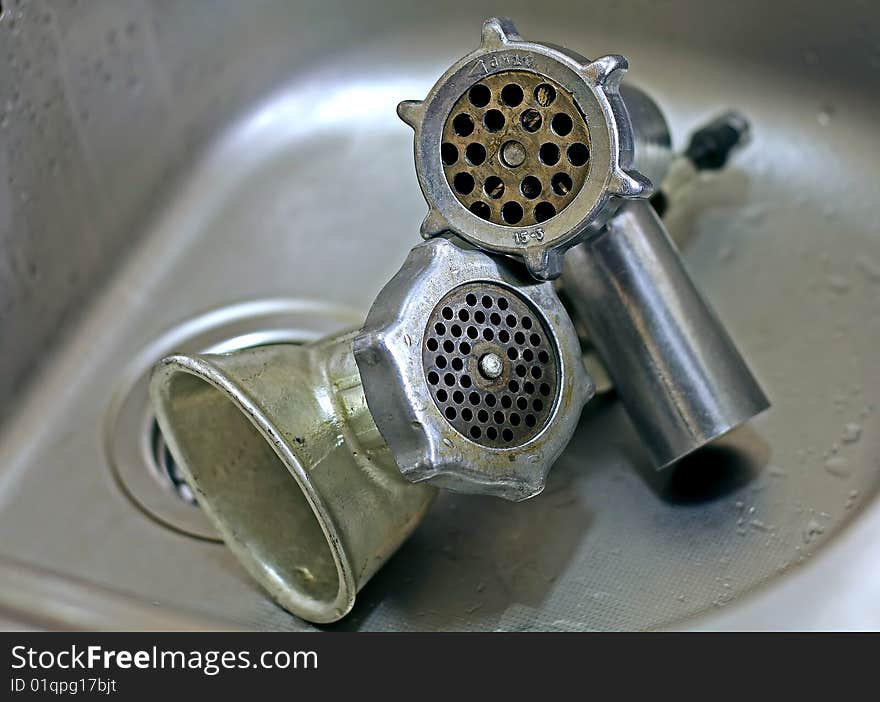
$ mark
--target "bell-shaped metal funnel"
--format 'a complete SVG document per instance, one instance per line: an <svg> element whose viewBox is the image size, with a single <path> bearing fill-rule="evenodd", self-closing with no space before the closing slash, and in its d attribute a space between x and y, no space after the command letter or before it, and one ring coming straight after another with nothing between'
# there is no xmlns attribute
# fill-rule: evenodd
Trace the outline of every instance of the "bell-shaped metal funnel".
<svg viewBox="0 0 880 702"><path fill-rule="evenodd" d="M303 346L275 345L223 355L170 356L156 366L150 388L159 424L199 502L228 545L255 579L287 610L317 624L339 620L352 608L357 593L418 525L435 495L437 489L405 480L367 410L359 373L351 349L353 333Z"/></svg>

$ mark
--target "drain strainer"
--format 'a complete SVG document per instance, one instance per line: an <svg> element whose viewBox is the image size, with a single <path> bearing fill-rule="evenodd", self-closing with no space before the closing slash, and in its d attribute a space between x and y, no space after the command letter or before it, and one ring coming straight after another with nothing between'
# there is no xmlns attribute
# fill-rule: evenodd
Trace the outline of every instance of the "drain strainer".
<svg viewBox="0 0 880 702"><path fill-rule="evenodd" d="M174 457L155 418L154 417L149 429L150 438L151 454L153 464L153 469L161 481L167 481L168 485L180 499L195 506L197 501Z"/></svg>
<svg viewBox="0 0 880 702"><path fill-rule="evenodd" d="M362 317L355 310L313 301L273 299L243 303L219 309L189 320L161 336L139 354L124 373L107 414L104 439L107 458L115 479L129 499L150 518L176 531L203 539L220 541L219 537L199 507L165 443L150 405L148 389L150 372L156 362L173 352L198 352L223 353L258 345L278 343L304 343L358 324Z"/></svg>
<svg viewBox="0 0 880 702"><path fill-rule="evenodd" d="M443 415L458 432L478 444L493 448L510 448L526 444L543 429L549 419L558 391L559 378L557 354L539 314L514 291L497 285L476 283L461 286L449 292L437 305L431 314L425 331L422 355L425 374L432 397Z"/></svg>
<svg viewBox="0 0 880 702"><path fill-rule="evenodd" d="M468 89L454 105L444 127L440 153L447 181L459 202L481 218L504 226L527 226L547 221L569 205L584 185L589 169L589 134L585 120L569 92L550 79L526 71L511 71L491 75Z"/></svg>

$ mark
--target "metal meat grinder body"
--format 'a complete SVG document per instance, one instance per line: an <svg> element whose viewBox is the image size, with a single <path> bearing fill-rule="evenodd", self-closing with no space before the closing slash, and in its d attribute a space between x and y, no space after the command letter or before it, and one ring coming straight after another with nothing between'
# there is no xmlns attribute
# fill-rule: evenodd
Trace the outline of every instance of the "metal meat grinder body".
<svg viewBox="0 0 880 702"><path fill-rule="evenodd" d="M544 279L560 277L568 300L589 331L590 340L599 353L638 432L658 467L666 466L738 426L769 406L769 402L724 328L690 278L662 223L646 200L666 175L673 159L668 126L658 106L642 91L620 83L629 64L623 56L612 55L590 60L565 48L524 40L509 19L490 19L483 25L481 46L454 64L437 82L424 101L401 102L397 112L415 130L415 162L420 184L430 208L421 229L426 238L451 232L490 252L521 258L534 276Z"/></svg>
<svg viewBox="0 0 880 702"><path fill-rule="evenodd" d="M735 347L690 280L658 217L646 201L672 159L668 130L658 107L641 91L619 85L628 62L612 55L592 61L551 45L525 42L508 20L490 19L484 24L481 47L452 66L422 102L402 102L398 113L414 128L416 170L430 209L421 229L425 237L377 297L361 329L298 347L282 345L218 355L168 357L155 371L151 389L159 424L199 503L246 568L284 608L314 622L336 621L351 609L357 592L420 522L438 487L519 501L540 494L550 469L573 435L583 406L595 393L574 326L551 281L559 277L574 311L584 322L638 430L659 466L665 465L743 422L768 404Z"/></svg>
<svg viewBox="0 0 880 702"><path fill-rule="evenodd" d="M529 277L519 265L439 239L415 246L398 274L381 291L361 329L300 346L280 344L221 355L170 356L157 366L150 386L157 419L182 472L208 517L253 577L286 609L314 623L336 621L352 609L357 593L421 521L439 486L453 491L489 494L518 501L540 493L552 464L573 436L583 404L594 394L594 384L584 368L576 332L552 285Z"/></svg>

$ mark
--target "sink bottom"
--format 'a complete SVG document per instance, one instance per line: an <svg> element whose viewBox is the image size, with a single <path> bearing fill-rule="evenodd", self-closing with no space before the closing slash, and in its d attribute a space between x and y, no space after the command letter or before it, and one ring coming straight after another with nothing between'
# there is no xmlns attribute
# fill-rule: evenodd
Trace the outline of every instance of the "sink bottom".
<svg viewBox="0 0 880 702"><path fill-rule="evenodd" d="M448 494L443 496L415 535L363 591L341 629L642 629L698 625L697 615L735 612L761 585L796 577L855 517L877 521L880 374L875 370L880 329L880 238L871 208L877 189L876 156L859 144L876 144L876 113L860 94L839 91L830 117L812 87L787 74L753 73L699 54L679 54L642 42L625 48L635 75L666 109L678 142L718 106L737 106L754 121L755 140L725 172L700 184L668 213L668 226L685 245L686 261L774 403L772 409L720 442L662 473L653 472L614 396L599 398L586 409L577 436L553 470L546 493L524 504ZM274 629L312 628L273 605L210 534L148 515L113 477L103 432L123 431L106 422L148 365L170 350L187 350L187 340L166 332L207 311L248 301L285 298L321 299L321 331L356 321L417 240L424 206L413 174L411 132L394 117L397 100L423 95L453 51L435 39L420 45L422 59L398 68L391 58L414 53L412 44L397 38L378 47L354 48L337 62L314 67L231 125L175 187L145 228L139 244L34 385L0 441L0 555L112 589L162 610L189 612L238 626Z"/></svg>

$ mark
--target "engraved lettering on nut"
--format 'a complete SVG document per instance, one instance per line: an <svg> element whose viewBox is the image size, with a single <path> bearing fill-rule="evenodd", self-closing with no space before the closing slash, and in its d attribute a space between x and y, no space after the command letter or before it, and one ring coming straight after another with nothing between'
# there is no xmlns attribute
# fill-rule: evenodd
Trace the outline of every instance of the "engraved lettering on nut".
<svg viewBox="0 0 880 702"><path fill-rule="evenodd" d="M541 226L532 230L519 231L514 233L514 239L517 244L526 245L530 240L539 241L537 242L543 241L545 234L544 230Z"/></svg>

